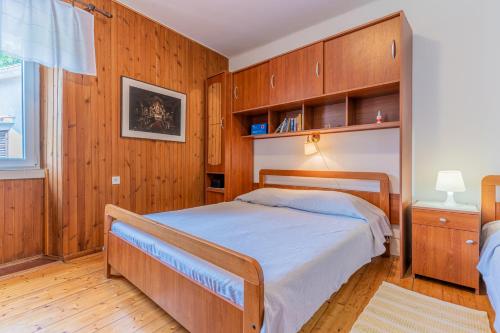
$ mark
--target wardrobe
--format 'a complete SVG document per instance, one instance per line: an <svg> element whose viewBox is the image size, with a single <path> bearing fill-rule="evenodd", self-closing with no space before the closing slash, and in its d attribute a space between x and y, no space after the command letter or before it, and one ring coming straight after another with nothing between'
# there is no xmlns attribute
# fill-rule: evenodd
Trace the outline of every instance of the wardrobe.
<svg viewBox="0 0 500 333"><path fill-rule="evenodd" d="M253 182L253 140L258 140L291 136L363 131L373 131L390 128L399 128L399 161L400 178L399 198L391 203L391 210L396 213L401 235L400 246L402 275L408 270L410 247L409 209L412 199L411 181L412 149L412 35L411 28L403 12L398 12L365 24L231 73L222 73L207 79L206 203L212 203L232 199L237 195L251 190ZM252 124L267 124L268 133L255 135L251 131ZM300 126L289 126L283 131L282 124L291 118L300 120ZM212 186L221 184L217 177L223 178L224 185L217 189Z"/></svg>

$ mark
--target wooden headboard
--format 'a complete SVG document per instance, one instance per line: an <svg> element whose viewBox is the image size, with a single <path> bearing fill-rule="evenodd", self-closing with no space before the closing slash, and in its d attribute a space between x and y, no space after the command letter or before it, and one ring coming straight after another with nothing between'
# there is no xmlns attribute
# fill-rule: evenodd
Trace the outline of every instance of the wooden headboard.
<svg viewBox="0 0 500 333"><path fill-rule="evenodd" d="M270 187L296 189L306 189L331 190L345 192L359 197L373 204L383 210L388 217L390 216L390 197L389 193L390 185L388 175L383 173L369 172L355 172L333 171L317 171L295 170L284 170L262 169L259 173L259 188ZM286 185L271 183L266 183L266 176L300 177L313 178L328 178L341 179L378 181L380 185L379 192L360 191L325 187L316 187L300 185L301 186L291 185Z"/></svg>
<svg viewBox="0 0 500 333"><path fill-rule="evenodd" d="M497 186L500 186L500 175L491 175L483 178L482 182L481 191L481 219L483 224L485 224L496 220L500 220L500 202L496 202L496 190Z"/></svg>

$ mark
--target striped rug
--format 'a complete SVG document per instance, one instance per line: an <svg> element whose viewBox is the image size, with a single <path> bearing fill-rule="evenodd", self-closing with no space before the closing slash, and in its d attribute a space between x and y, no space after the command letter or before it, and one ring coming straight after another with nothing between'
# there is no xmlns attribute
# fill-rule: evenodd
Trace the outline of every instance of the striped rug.
<svg viewBox="0 0 500 333"><path fill-rule="evenodd" d="M367 332L374 333L406 332L453 333L491 332L486 312L471 309L446 302L411 291L386 282L384 281L355 323L351 331L355 333Z"/></svg>

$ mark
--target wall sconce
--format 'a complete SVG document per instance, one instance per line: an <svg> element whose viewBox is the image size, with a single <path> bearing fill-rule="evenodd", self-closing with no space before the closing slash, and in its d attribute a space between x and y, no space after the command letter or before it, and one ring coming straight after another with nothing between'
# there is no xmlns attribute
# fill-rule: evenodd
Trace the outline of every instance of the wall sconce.
<svg viewBox="0 0 500 333"><path fill-rule="evenodd" d="M317 144L320 140L320 134L316 133L317 134L308 135L306 141L304 145L304 154L307 155L312 155L318 153L319 149L319 148Z"/></svg>

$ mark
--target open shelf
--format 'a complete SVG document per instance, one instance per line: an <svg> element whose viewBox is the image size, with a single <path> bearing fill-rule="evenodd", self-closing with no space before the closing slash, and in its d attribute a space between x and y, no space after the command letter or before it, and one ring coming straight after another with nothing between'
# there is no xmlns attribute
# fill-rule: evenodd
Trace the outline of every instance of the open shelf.
<svg viewBox="0 0 500 333"><path fill-rule="evenodd" d="M225 191L225 189L223 188L216 188L212 187L208 187L207 186L206 191L210 192L219 193L224 193Z"/></svg>
<svg viewBox="0 0 500 333"><path fill-rule="evenodd" d="M387 95L395 93L399 93L399 81L391 81L380 84L336 92L334 93L329 93L321 95L300 100L292 101L280 104L271 104L237 111L233 111L233 114L238 115L249 115L262 114L271 111L279 111L299 107L303 104L308 105L322 105L329 104L343 100L348 96L353 98L360 97L371 97L383 95Z"/></svg>
<svg viewBox="0 0 500 333"><path fill-rule="evenodd" d="M400 121L394 121L392 122L386 122L379 124L370 124L354 125L331 128L316 129L300 131L296 132L276 133L257 135L249 135L243 136L244 138L255 139L264 139L285 137L300 136L305 136L317 133L321 134L338 133L373 130L377 130L393 128L400 128Z"/></svg>
<svg viewBox="0 0 500 333"><path fill-rule="evenodd" d="M243 130L243 138L258 139L274 138L296 136L305 136L314 133L324 134L372 130L400 127L400 106L399 81L332 94L327 94L317 97L299 101L294 101L281 104L234 112L235 118ZM251 135L250 130L251 125L266 123L268 127L268 134ZM285 119L292 119L300 125L296 128L286 127L286 131L276 132ZM382 117L382 123L377 125L377 115L380 110Z"/></svg>

